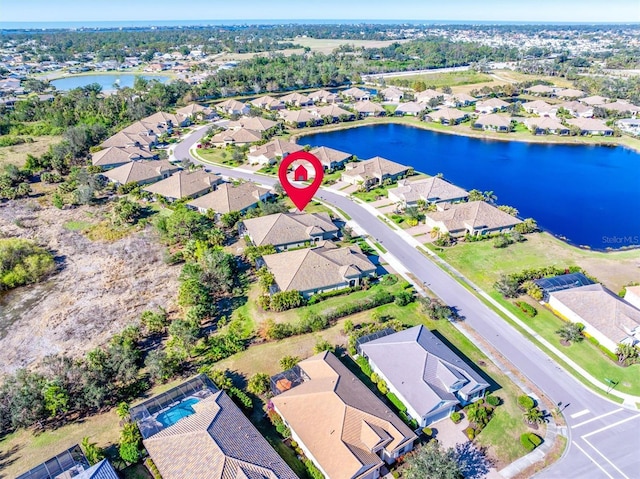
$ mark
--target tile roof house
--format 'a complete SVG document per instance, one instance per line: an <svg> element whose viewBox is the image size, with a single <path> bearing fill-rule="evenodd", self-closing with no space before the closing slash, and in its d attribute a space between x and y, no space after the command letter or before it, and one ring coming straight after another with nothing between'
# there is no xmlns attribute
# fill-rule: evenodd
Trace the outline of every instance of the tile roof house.
<svg viewBox="0 0 640 479"><path fill-rule="evenodd" d="M598 106L604 109L605 111L610 112L622 113L631 114L632 117L635 117L640 111L640 107L630 103L620 100L610 103L606 103Z"/></svg>
<svg viewBox="0 0 640 479"><path fill-rule="evenodd" d="M313 102L318 103L333 103L339 99L339 96L326 90L319 90L314 92L309 93L308 96Z"/></svg>
<svg viewBox="0 0 640 479"><path fill-rule="evenodd" d="M111 168L126 164L135 160L144 159L150 159L156 156L148 151L147 151L135 146L123 147L114 147L116 146L106 148L91 154L92 160L92 164L95 166L100 166L104 168Z"/></svg>
<svg viewBox="0 0 640 479"><path fill-rule="evenodd" d="M610 99L599 95L593 95L595 96L583 97L585 98L580 98L579 101L587 105L592 106L600 106L608 102L609 100Z"/></svg>
<svg viewBox="0 0 640 479"><path fill-rule="evenodd" d="M313 101L307 96L296 92L294 92L287 95L280 97L280 100L286 104L302 107L303 106L309 106L313 105Z"/></svg>
<svg viewBox="0 0 640 479"><path fill-rule="evenodd" d="M358 112L361 116L382 116L386 114L386 110L378 103L375 103L368 100L358 102L353 105L354 110Z"/></svg>
<svg viewBox="0 0 640 479"><path fill-rule="evenodd" d="M250 102L254 107L269 110L279 110L285 108L285 104L281 99L272 97L267 95L255 99L250 101Z"/></svg>
<svg viewBox="0 0 640 479"><path fill-rule="evenodd" d="M143 443L150 456L164 479L298 479L295 474L227 395L221 390L191 406L195 413L181 419L174 424L145 439Z"/></svg>
<svg viewBox="0 0 640 479"><path fill-rule="evenodd" d="M406 179L398 181L398 186L388 190L388 198L395 203L400 203L403 207L410 206L416 206L418 201L422 200L428 203L450 203L467 200L468 196L467 191L439 177L429 177L431 178L422 179L415 181L410 181Z"/></svg>
<svg viewBox="0 0 640 479"><path fill-rule="evenodd" d="M363 278L375 275L376 267L361 250L358 245L339 248L333 243L326 241L315 247L290 251L262 256L262 261L274 276L275 282L271 288L271 292L298 290L306 298L318 293L358 286Z"/></svg>
<svg viewBox="0 0 640 479"><path fill-rule="evenodd" d="M546 85L533 85L535 86L528 87L525 91L531 94L549 96L553 94L556 89L556 88Z"/></svg>
<svg viewBox="0 0 640 479"><path fill-rule="evenodd" d="M113 467L107 459L104 459L74 477L73 475L74 479L119 479L118 475Z"/></svg>
<svg viewBox="0 0 640 479"><path fill-rule="evenodd" d="M330 352L325 352L299 362L295 369L304 380L290 389L272 398L271 403L276 411L290 428L293 438L324 475L328 479L374 479L380 477L380 469L386 463L393 463L398 457L411 451L416 437L413 432Z"/></svg>
<svg viewBox="0 0 640 479"><path fill-rule="evenodd" d="M565 122L571 126L579 128L581 135L589 135L611 136L613 133L613 129L609 127L601 120L596 119L592 118L572 118L574 119L569 119Z"/></svg>
<svg viewBox="0 0 640 479"><path fill-rule="evenodd" d="M555 96L559 98L579 98L584 96L585 94L583 91L574 89L560 89L555 91Z"/></svg>
<svg viewBox="0 0 640 479"><path fill-rule="evenodd" d="M319 118L324 118L331 117L333 123L334 122L345 119L348 120L352 120L355 118L355 114L336 105L331 104L321 107L317 107L313 109L309 109L309 112L313 115Z"/></svg>
<svg viewBox="0 0 640 479"><path fill-rule="evenodd" d="M504 116L497 114L493 113L491 114L483 115L478 117L477 119L473 121L473 128L501 132L510 132L512 125L511 126L512 118Z"/></svg>
<svg viewBox="0 0 640 479"><path fill-rule="evenodd" d="M417 102L422 103L429 103L432 99L436 99L439 104L443 103L447 99L449 98L449 95L432 89L426 89L426 90L416 93L415 98Z"/></svg>
<svg viewBox="0 0 640 479"><path fill-rule="evenodd" d="M398 88L392 86L384 89L379 92L386 101L398 103L404 98L404 92Z"/></svg>
<svg viewBox="0 0 640 479"><path fill-rule="evenodd" d="M484 201L475 201L466 203L458 203L447 205L445 209L441 211L431 212L426 212L426 224L432 228L437 227L443 232L449 232L453 237L464 236L465 234L476 235L480 235L496 231L509 231L517 224L522 222L519 219L500 210Z"/></svg>
<svg viewBox="0 0 640 479"><path fill-rule="evenodd" d="M361 184L366 187L376 184L381 184L387 179L394 181L408 174L412 167L403 165L381 157L377 156L367 160L346 164L346 169L341 176L342 181L352 184Z"/></svg>
<svg viewBox="0 0 640 479"><path fill-rule="evenodd" d="M575 288L550 293L548 305L558 314L572 322L578 322L585 325L584 331L598 340L600 344L615 353L618 344L622 343L634 345L640 342L640 310L630 304L599 284L591 284Z"/></svg>
<svg viewBox="0 0 640 479"><path fill-rule="evenodd" d="M405 115L416 116L420 114L424 110L424 106L420 103L413 101L409 101L411 102L400 103L394 112L394 114L399 115Z"/></svg>
<svg viewBox="0 0 640 479"><path fill-rule="evenodd" d="M174 114L169 113L160 111L153 114L140 120L143 123L160 129L169 130L175 127L187 125L188 121L185 117L178 116Z"/></svg>
<svg viewBox="0 0 640 479"><path fill-rule="evenodd" d="M463 93L452 94L448 99L445 100L445 106L454 107L462 107L475 104L477 102L476 98L470 95Z"/></svg>
<svg viewBox="0 0 640 479"><path fill-rule="evenodd" d="M279 160L294 152L301 151L303 147L294 143L277 138L269 142L259 146L251 148L247 157L249 164L258 164L265 165L274 164Z"/></svg>
<svg viewBox="0 0 640 479"><path fill-rule="evenodd" d="M231 99L222 102L215 105L215 108L224 112L231 115L235 114L238 115L243 115L249 113L249 107L245 104L237 100Z"/></svg>
<svg viewBox="0 0 640 479"><path fill-rule="evenodd" d="M482 114L487 114L506 109L506 108L510 104L498 98L491 98L484 101L477 102L475 106L475 111Z"/></svg>
<svg viewBox="0 0 640 479"><path fill-rule="evenodd" d="M625 289L625 294L624 299L630 304L640 310L640 285L635 286L627 286Z"/></svg>
<svg viewBox="0 0 640 479"><path fill-rule="evenodd" d="M351 88L344 90L340 92L343 97L353 100L358 101L366 101L370 100L371 96L371 92L357 88Z"/></svg>
<svg viewBox="0 0 640 479"><path fill-rule="evenodd" d="M454 125L459 123L463 121L469 117L467 113L457 109L444 106L436 110L432 111L427 114L426 118L434 122L438 122L447 125Z"/></svg>
<svg viewBox="0 0 640 479"><path fill-rule="evenodd" d="M528 113L537 115L542 116L555 116L558 108L558 106L550 104L542 100L536 100L528 102L522 104L523 109Z"/></svg>
<svg viewBox="0 0 640 479"><path fill-rule="evenodd" d="M158 143L158 137L154 134L149 134L148 132L134 133L121 131L104 140L100 145L102 148L117 147L136 147L149 150Z"/></svg>
<svg viewBox="0 0 640 479"><path fill-rule="evenodd" d="M215 190L197 198L187 203L187 206L194 208L204 214L209 210L216 212L216 220L223 214L235 211L244 212L249 209L257 206L258 202L265 202L271 194L270 190L259 186L250 182L245 182L237 185L226 183L219 185Z"/></svg>
<svg viewBox="0 0 640 479"><path fill-rule="evenodd" d="M328 214L323 212L310 214L302 213L282 213L247 219L242 222L239 228L242 234L248 235L252 243L257 246L272 245L279 251L303 246L307 243L317 243L321 241L337 238L339 230Z"/></svg>
<svg viewBox="0 0 640 479"><path fill-rule="evenodd" d="M212 119L215 115L214 111L210 107L205 107L196 103L191 103L191 104L176 110L176 115L180 118L186 118L191 121L195 121L199 118L206 119Z"/></svg>
<svg viewBox="0 0 640 479"><path fill-rule="evenodd" d="M568 135L570 132L570 128L562 124L559 119L548 117L539 117L537 118L526 118L524 121L524 125L536 135L551 133L551 134Z"/></svg>
<svg viewBox="0 0 640 479"><path fill-rule="evenodd" d="M367 358L373 370L385 381L389 388L402 402L407 408L409 414L422 428L447 417L459 406L464 406L482 397L489 385L470 365L466 363L439 338L423 326L419 325L406 330L380 337L375 337L368 341L366 337L361 339L358 344L358 353Z"/></svg>
<svg viewBox="0 0 640 479"><path fill-rule="evenodd" d="M319 159L325 170L334 170L343 167L353 156L352 154L340 151L329 147L321 146L310 151L310 153L317 157Z"/></svg>
<svg viewBox="0 0 640 479"><path fill-rule="evenodd" d="M259 132L263 132L275 127L278 123L275 121L259 117L244 117L235 121L231 121L227 124L227 128L231 130L235 130L243 128L250 130Z"/></svg>
<svg viewBox="0 0 640 479"><path fill-rule="evenodd" d="M211 138L210 142L215 145L247 145L262 140L262 134L261 132L244 128L238 128L240 129L228 130L218 133Z"/></svg>
<svg viewBox="0 0 640 479"><path fill-rule="evenodd" d="M88 461L79 445L76 444L70 448L60 453L26 472L18 475L16 479L65 479L69 478L84 479L120 479L107 459L102 460L93 466L90 466Z"/></svg>
<svg viewBox="0 0 640 479"><path fill-rule="evenodd" d="M204 194L214 189L216 185L222 181L219 176L206 172L203 168L191 171L180 171L158 182L145 187L142 190L162 196L170 200L174 200L186 198L194 198Z"/></svg>
<svg viewBox="0 0 640 479"><path fill-rule="evenodd" d="M151 183L167 178L174 173L181 169L167 160L142 160L128 163L102 173L102 176L104 176L112 182L121 185L132 183L136 183L140 185Z"/></svg>
<svg viewBox="0 0 640 479"><path fill-rule="evenodd" d="M565 102L558 106L563 108L569 112L573 117L590 118L593 116L593 107L584 104L578 101L571 101Z"/></svg>
<svg viewBox="0 0 640 479"><path fill-rule="evenodd" d="M305 110L296 110L292 111L287 109L279 111L280 118L283 118L284 122L294 127L298 128L302 128L309 125L309 124L314 125L318 122L317 116L312 115L309 111Z"/></svg>

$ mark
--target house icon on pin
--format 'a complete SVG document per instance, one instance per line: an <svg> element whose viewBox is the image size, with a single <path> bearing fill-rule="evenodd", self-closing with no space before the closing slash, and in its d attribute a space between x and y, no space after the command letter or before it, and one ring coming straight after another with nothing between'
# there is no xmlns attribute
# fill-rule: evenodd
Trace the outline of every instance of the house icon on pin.
<svg viewBox="0 0 640 479"><path fill-rule="evenodd" d="M307 181L308 179L308 175L307 171L305 167L301 165L299 165L294 171L294 175L295 181Z"/></svg>

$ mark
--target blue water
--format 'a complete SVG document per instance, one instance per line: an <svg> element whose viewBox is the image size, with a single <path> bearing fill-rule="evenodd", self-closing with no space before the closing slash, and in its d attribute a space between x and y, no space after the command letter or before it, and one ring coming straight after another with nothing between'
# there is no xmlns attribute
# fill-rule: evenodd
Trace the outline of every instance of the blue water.
<svg viewBox="0 0 640 479"><path fill-rule="evenodd" d="M191 415L195 413L195 411L191 406L200 400L195 398L190 398L183 401L177 405L158 415L156 419L164 426L168 427L174 424L183 418Z"/></svg>
<svg viewBox="0 0 640 479"><path fill-rule="evenodd" d="M356 128L307 136L300 139L300 143L316 146L326 146L352 153L363 159L378 155L413 167L417 170L433 175L443 172L445 179L468 190L494 191L500 203L518 208L521 218L532 217L546 230L576 245L599 249L640 246L640 154L626 148L582 145L548 145L509 141L494 141L440 133L399 125L388 124Z"/></svg>
<svg viewBox="0 0 640 479"><path fill-rule="evenodd" d="M144 75L129 73L105 73L107 74L83 75L73 76L52 80L51 84L59 90L66 91L76 88L83 87L93 83L97 83L101 86L103 91L114 90L116 89L114 85L117 81L120 88L127 87L133 87L134 81L136 76L141 76L148 80L154 79L164 83L170 79L167 75L142 74Z"/></svg>

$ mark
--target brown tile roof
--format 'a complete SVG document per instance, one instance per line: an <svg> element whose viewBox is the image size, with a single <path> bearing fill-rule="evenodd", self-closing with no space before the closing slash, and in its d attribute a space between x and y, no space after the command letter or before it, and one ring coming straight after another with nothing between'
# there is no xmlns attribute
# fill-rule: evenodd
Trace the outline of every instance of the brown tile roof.
<svg viewBox="0 0 640 479"><path fill-rule="evenodd" d="M167 160L141 160L128 163L101 174L113 181L123 185L129 183L145 183L160 178L165 174L171 174L178 171L178 167L172 164Z"/></svg>
<svg viewBox="0 0 640 479"><path fill-rule="evenodd" d="M571 114L576 115L594 111L593 108L582 103L574 100L574 101L563 102L560 106L570 112Z"/></svg>
<svg viewBox="0 0 640 479"><path fill-rule="evenodd" d="M285 122L298 123L307 123L309 120L314 122L318 119L312 115L309 111L305 110L297 110L293 111L287 109L279 111L279 115L283 118Z"/></svg>
<svg viewBox="0 0 640 479"><path fill-rule="evenodd" d="M317 108L315 111L320 117L330 116L334 118L338 118L342 115L353 116L355 115L353 113L340 107L336 105L329 105Z"/></svg>
<svg viewBox="0 0 640 479"><path fill-rule="evenodd" d="M476 109L480 110L486 107L493 108L499 108L497 109L505 108L510 104L498 98L491 98L487 100L481 101L476 103Z"/></svg>
<svg viewBox="0 0 640 479"><path fill-rule="evenodd" d="M319 91L309 93L308 97L314 101L331 102L335 101L338 97L338 95L325 90L317 90Z"/></svg>
<svg viewBox="0 0 640 479"><path fill-rule="evenodd" d="M322 233L331 234L337 234L338 230L328 214L323 212L310 214L300 213L283 213L248 219L242 222L255 245L259 246L270 244L276 246L304 242L311 239L311 232L315 236Z"/></svg>
<svg viewBox="0 0 640 479"><path fill-rule="evenodd" d="M365 101L358 102L353 105L353 108L360 113L381 113L386 111L380 104L367 100Z"/></svg>
<svg viewBox="0 0 640 479"><path fill-rule="evenodd" d="M546 85L535 85L526 89L530 92L537 93L552 93L554 90L554 88L550 86Z"/></svg>
<svg viewBox="0 0 640 479"><path fill-rule="evenodd" d="M591 118L574 118L572 119L568 119L567 122L569 124L577 127L584 131L614 131L609 127L602 121L597 119Z"/></svg>
<svg viewBox="0 0 640 479"><path fill-rule="evenodd" d="M142 119L141 122L153 125L173 124L171 125L175 126L180 126L181 120L174 114L169 113L160 111Z"/></svg>
<svg viewBox="0 0 640 479"><path fill-rule="evenodd" d="M400 103L396 108L395 112L412 113L418 113L424 109L424 106L417 102L412 101L410 102Z"/></svg>
<svg viewBox="0 0 640 479"><path fill-rule="evenodd" d="M640 311L619 298L600 284L593 284L550 293L550 297L554 298L595 328L616 344L629 336L629 332L637 328L640 330Z"/></svg>
<svg viewBox="0 0 640 479"><path fill-rule="evenodd" d="M502 127L506 128L510 127L511 123L511 118L494 113L480 116L474 121L474 125L487 126Z"/></svg>
<svg viewBox="0 0 640 479"><path fill-rule="evenodd" d="M522 222L518 219L483 201L475 201L473 202L451 204L443 211L429 212L425 214L433 221L442 222L448 231L459 231L467 229L479 230L507 228Z"/></svg>
<svg viewBox="0 0 640 479"><path fill-rule="evenodd" d="M143 158L152 158L155 156L149 152L138 147L131 146L129 147L109 147L99 151L92 153L92 164L96 166L107 166L120 164Z"/></svg>
<svg viewBox="0 0 640 479"><path fill-rule="evenodd" d="M205 107L196 103L191 103L191 104L176 110L176 114L186 117L191 117L195 114L201 112L208 116L213 111L209 107Z"/></svg>
<svg viewBox="0 0 640 479"><path fill-rule="evenodd" d="M350 279L358 278L372 274L376 268L361 251L358 246L339 248L328 242L323 245L315 248L302 249L263 256L264 262L275 277L275 281L281 291L296 290L302 292L316 291L341 285L347 286Z"/></svg>
<svg viewBox="0 0 640 479"><path fill-rule="evenodd" d="M145 147L148 149L153 144L157 142L157 138L156 135L150 135L142 133L129 133L121 131L106 139L100 146L104 148L113 147L123 147L139 145L141 147Z"/></svg>
<svg viewBox="0 0 640 479"><path fill-rule="evenodd" d="M417 438L412 431L330 352L325 352L298 363L299 368L308 376L308 380L273 398L272 402L330 479L357 479L382 466L383 460L371 449L381 445L390 453L411 443Z"/></svg>
<svg viewBox="0 0 640 479"><path fill-rule="evenodd" d="M221 178L202 169L198 169L190 172L186 171L178 172L163 180L143 188L146 191L169 198L178 199L192 197L208 190L213 186L220 182Z"/></svg>
<svg viewBox="0 0 640 479"><path fill-rule="evenodd" d="M282 106L283 102L279 99L266 95L255 99L250 102L253 106L260 108L276 108Z"/></svg>
<svg viewBox="0 0 640 479"><path fill-rule="evenodd" d="M614 111L622 113L630 112L632 113L636 113L640 111L640 107L633 104L618 100L611 103L606 103L598 106L608 111Z"/></svg>
<svg viewBox="0 0 640 479"><path fill-rule="evenodd" d="M595 95L593 96L585 97L578 100L590 106L599 106L607 102L608 98L600 96L601 95Z"/></svg>
<svg viewBox="0 0 640 479"><path fill-rule="evenodd" d="M555 92L555 95L560 98L577 98L582 97L586 94L583 91L574 89L560 89Z"/></svg>
<svg viewBox="0 0 640 479"><path fill-rule="evenodd" d="M341 163L347 160L353 156L352 154L343 152L329 147L322 146L309 151L318 158L325 167L330 167L332 163Z"/></svg>
<svg viewBox="0 0 640 479"><path fill-rule="evenodd" d="M279 98L282 102L288 103L303 104L311 102L310 98L308 96L301 94L297 92L294 92L287 95L283 96Z"/></svg>
<svg viewBox="0 0 640 479"><path fill-rule="evenodd" d="M346 171L342 174L351 177L361 177L362 179L377 178L379 179L383 176L389 175L393 176L405 173L411 168L409 167L378 156L377 156L370 159L353 163L348 163Z"/></svg>
<svg viewBox="0 0 640 479"><path fill-rule="evenodd" d="M270 159L276 159L276 157L282 158L288 154L302 150L303 147L294 143L280 139L274 139L274 140L259 146L251 150L247 157L257 157L263 155Z"/></svg>
<svg viewBox="0 0 640 479"><path fill-rule="evenodd" d="M231 99L229 99L217 104L216 103L216 108L221 108L227 110L234 110L241 111L246 108L245 104L237 100Z"/></svg>
<svg viewBox="0 0 640 479"><path fill-rule="evenodd" d="M293 472L225 393L221 391L191 406L197 412L182 419L173 425L144 440L144 445L164 479L298 479Z"/></svg>
<svg viewBox="0 0 640 479"><path fill-rule="evenodd" d="M432 89L427 89L423 91L416 93L415 97L417 102L424 103L428 103L431 99L436 98L441 98L444 100L448 95L442 92L437 91Z"/></svg>
<svg viewBox="0 0 640 479"><path fill-rule="evenodd" d="M435 120L440 121L444 120L449 121L457 121L462 119L468 116L467 113L454 108L442 107L438 109L427 114L429 117Z"/></svg>
<svg viewBox="0 0 640 479"><path fill-rule="evenodd" d="M343 96L350 97L356 99L356 100L362 98L369 97L371 96L370 92L361 89L356 87L357 88L350 88L341 92Z"/></svg>
<svg viewBox="0 0 640 479"><path fill-rule="evenodd" d="M250 182L246 182L238 185L234 185L227 183L221 185L215 190L189 202L188 205L199 209L210 209L219 214L224 214L233 211L242 211L256 205L264 195L268 194L270 190L267 189Z"/></svg>
<svg viewBox="0 0 640 479"><path fill-rule="evenodd" d="M536 118L529 118L525 119L524 123L529 129L533 129L534 126L540 129L545 129L558 131L559 130L568 130L569 128L563 125L558 119L549 117L540 117Z"/></svg>
<svg viewBox="0 0 640 479"><path fill-rule="evenodd" d="M397 197L407 202L414 202L420 199L430 202L444 202L468 197L467 191L443 179L436 177L427 178L415 181L410 181L406 179L398 181L398 187L389 189L389 194Z"/></svg>
<svg viewBox="0 0 640 479"><path fill-rule="evenodd" d="M250 130L245 128L241 128L236 130L229 130L218 133L211 138L211 143L230 143L245 144L262 140L262 136L261 132Z"/></svg>
<svg viewBox="0 0 640 479"><path fill-rule="evenodd" d="M263 118L259 117L245 117L247 118L242 118L236 121L230 121L227 128L231 129L246 128L246 129L260 132L268 130L273 127L277 125L277 122Z"/></svg>

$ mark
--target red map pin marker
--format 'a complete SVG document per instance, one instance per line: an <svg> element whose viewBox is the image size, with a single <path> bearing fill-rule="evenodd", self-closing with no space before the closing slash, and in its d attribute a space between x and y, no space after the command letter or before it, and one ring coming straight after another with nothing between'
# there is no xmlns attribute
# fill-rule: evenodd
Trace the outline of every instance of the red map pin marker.
<svg viewBox="0 0 640 479"><path fill-rule="evenodd" d="M312 199L322 182L324 174L324 169L319 159L311 153L304 151L299 151L290 154L285 158L281 162L278 173L279 179L285 191L297 208L302 211ZM300 160L306 161L312 164L315 171L315 178L311 184L302 188L298 188L290 183L287 174L288 167L294 162ZM306 169L300 173L305 181L307 178ZM297 171L303 167L298 167Z"/></svg>

